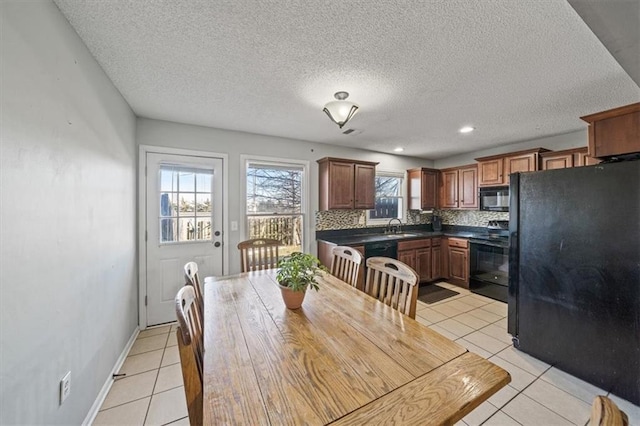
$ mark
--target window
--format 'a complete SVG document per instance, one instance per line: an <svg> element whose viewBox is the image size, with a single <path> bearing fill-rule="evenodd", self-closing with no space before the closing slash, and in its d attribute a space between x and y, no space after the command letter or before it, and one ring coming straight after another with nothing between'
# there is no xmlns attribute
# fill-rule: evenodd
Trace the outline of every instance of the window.
<svg viewBox="0 0 640 426"><path fill-rule="evenodd" d="M160 243L191 242L211 240L212 205L211 204L213 171L209 170L169 165L161 165L159 170L160 190Z"/></svg>
<svg viewBox="0 0 640 426"><path fill-rule="evenodd" d="M282 243L279 251L281 256L287 255L295 251L303 251L303 238L305 215L305 173L306 165L274 162L267 162L248 160L246 164L246 239L261 238L279 239Z"/></svg>
<svg viewBox="0 0 640 426"><path fill-rule="evenodd" d="M368 223L387 223L390 219L395 218L402 219L404 210L403 195L403 189L404 173L399 173L378 171L376 174L375 183L376 196L375 205L375 209L369 210Z"/></svg>

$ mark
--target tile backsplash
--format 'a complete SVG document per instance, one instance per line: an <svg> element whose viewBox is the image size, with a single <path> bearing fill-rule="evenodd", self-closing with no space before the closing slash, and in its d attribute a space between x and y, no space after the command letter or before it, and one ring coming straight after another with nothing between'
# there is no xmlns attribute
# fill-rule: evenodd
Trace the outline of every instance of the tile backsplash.
<svg viewBox="0 0 640 426"><path fill-rule="evenodd" d="M447 225L470 226L479 226L483 227L487 225L488 221L493 220L509 220L509 212L494 212L470 210L435 210L434 213L442 217L442 223Z"/></svg>
<svg viewBox="0 0 640 426"><path fill-rule="evenodd" d="M430 219L433 214L441 216L443 224L450 225L475 226L486 226L488 221L493 220L509 220L509 212L495 212L460 210L434 210L433 213L423 213L419 211L409 210L406 215L406 224L413 225L430 223ZM367 210L330 210L326 211L317 211L315 215L316 223L316 231L343 229L365 228L370 227L383 226L385 225L367 225Z"/></svg>

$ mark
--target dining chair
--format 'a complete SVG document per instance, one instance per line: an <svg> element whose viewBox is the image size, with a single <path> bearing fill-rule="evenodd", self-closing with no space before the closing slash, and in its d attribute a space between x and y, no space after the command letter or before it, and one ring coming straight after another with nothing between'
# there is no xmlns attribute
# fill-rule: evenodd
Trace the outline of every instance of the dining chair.
<svg viewBox="0 0 640 426"><path fill-rule="evenodd" d="M259 238L257 239L252 239L240 242L237 247L240 251L241 259L241 272L247 272L267 269L271 269L277 267L278 259L278 249L281 243L279 240Z"/></svg>
<svg viewBox="0 0 640 426"><path fill-rule="evenodd" d="M343 246L337 246L332 249L332 259L330 271L330 274L348 283L353 287L357 287L358 274L360 266L362 262L362 256L358 251L351 247Z"/></svg>
<svg viewBox="0 0 640 426"><path fill-rule="evenodd" d="M404 314L415 319L417 300L419 277L413 269L404 263L394 259L386 257L371 257L366 260L367 274L365 285L365 292Z"/></svg>
<svg viewBox="0 0 640 426"><path fill-rule="evenodd" d="M199 316L197 303L193 286L186 285L177 292L175 301L178 324L176 333L186 399L190 423L193 426L202 424L203 402L203 364L204 346L202 330L199 326L198 316Z"/></svg>
<svg viewBox="0 0 640 426"><path fill-rule="evenodd" d="M196 262L191 261L184 265L184 269L186 284L193 286L194 290L195 296L196 301L199 308L200 319L204 318L204 302L201 284L198 273L198 266ZM202 329L204 329L203 324L200 324Z"/></svg>
<svg viewBox="0 0 640 426"><path fill-rule="evenodd" d="M589 424L588 426L628 426L629 424L628 416L621 410L617 406L611 399L605 396L596 396L592 404L591 414Z"/></svg>

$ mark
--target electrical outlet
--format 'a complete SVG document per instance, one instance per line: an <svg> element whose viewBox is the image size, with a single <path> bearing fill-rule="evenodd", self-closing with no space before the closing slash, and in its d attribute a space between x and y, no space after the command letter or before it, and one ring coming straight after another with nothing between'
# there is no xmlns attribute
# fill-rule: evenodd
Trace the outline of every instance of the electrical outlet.
<svg viewBox="0 0 640 426"><path fill-rule="evenodd" d="M231 231L237 231L238 229L238 222L236 221L231 221Z"/></svg>
<svg viewBox="0 0 640 426"><path fill-rule="evenodd" d="M62 379L61 378L60 385L60 405L62 404L69 395L70 393L70 379L71 371L68 371Z"/></svg>

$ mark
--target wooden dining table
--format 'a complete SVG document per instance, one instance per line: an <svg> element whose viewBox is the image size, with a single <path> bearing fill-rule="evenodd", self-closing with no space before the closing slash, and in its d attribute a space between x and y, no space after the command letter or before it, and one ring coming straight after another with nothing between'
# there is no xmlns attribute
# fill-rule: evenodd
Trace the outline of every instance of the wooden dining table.
<svg viewBox="0 0 640 426"><path fill-rule="evenodd" d="M217 278L208 278L205 283L203 394L204 424L290 425L433 424L454 424L510 381L510 376L506 371L427 327L326 273L319 280L320 291L308 291L301 309L291 311L285 307L275 279L275 269Z"/></svg>

